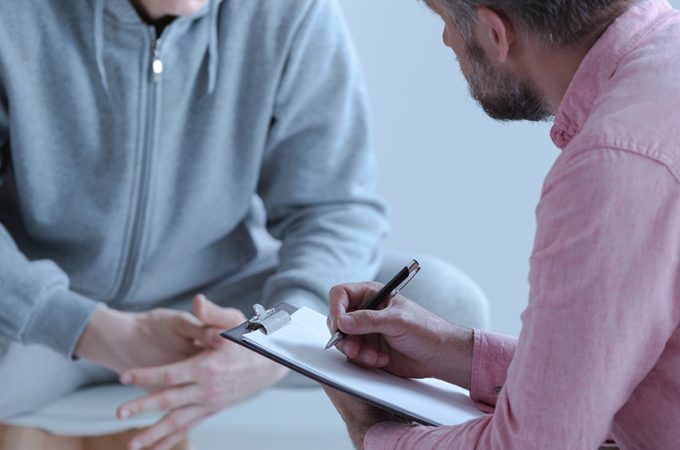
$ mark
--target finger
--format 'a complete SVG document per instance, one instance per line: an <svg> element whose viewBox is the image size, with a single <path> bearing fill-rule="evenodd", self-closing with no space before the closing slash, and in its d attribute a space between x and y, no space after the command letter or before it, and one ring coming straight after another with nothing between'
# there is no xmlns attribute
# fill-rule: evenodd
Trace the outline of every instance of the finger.
<svg viewBox="0 0 680 450"><path fill-rule="evenodd" d="M246 318L241 311L233 308L223 308L208 300L203 294L195 295L192 309L195 316L199 319L206 325L224 330L232 328L239 325L244 322Z"/></svg>
<svg viewBox="0 0 680 450"><path fill-rule="evenodd" d="M379 284L371 282L347 284L334 286L329 293L329 315L327 323L331 332L338 331L338 326L337 321L339 317L345 315L348 310L353 310L364 304L368 297L372 297L379 288Z"/></svg>
<svg viewBox="0 0 680 450"><path fill-rule="evenodd" d="M355 335L361 335L377 333L393 337L399 336L405 333L409 326L410 319L400 312L399 308L391 308L390 307L380 310L361 310L351 312L339 317L337 322L339 329L348 334Z"/></svg>
<svg viewBox="0 0 680 450"><path fill-rule="evenodd" d="M141 396L141 397L131 400L118 407L116 414L118 418L123 419L150 412L165 411L169 411L194 404L199 403L199 389L195 384L181 387L168 389L158 392Z"/></svg>
<svg viewBox="0 0 680 450"><path fill-rule="evenodd" d="M138 450L152 445L175 433L186 433L189 425L206 416L207 412L205 408L197 406L188 407L172 411L163 418L157 423L135 435L128 444L128 450Z"/></svg>
<svg viewBox="0 0 680 450"><path fill-rule="evenodd" d="M187 432L176 432L162 439L151 447L151 450L170 450L183 439L186 437Z"/></svg>
<svg viewBox="0 0 680 450"><path fill-rule="evenodd" d="M197 341L205 343L210 341L213 337L210 327L206 327L202 321L190 314L187 313L177 316L173 325L178 335L191 341Z"/></svg>
<svg viewBox="0 0 680 450"><path fill-rule="evenodd" d="M210 357L214 351L208 350L200 353L194 356L181 361L161 366L127 369L121 373L120 380L121 384L133 384L139 386L161 386L170 387L194 382L210 378L218 373L219 369L217 365L220 361Z"/></svg>
<svg viewBox="0 0 680 450"><path fill-rule="evenodd" d="M389 364L389 359L388 355L380 351L375 347L365 344L362 340L355 337L347 337L338 343L338 347L347 357L352 362L363 367L376 368L383 368Z"/></svg>
<svg viewBox="0 0 680 450"><path fill-rule="evenodd" d="M187 425L179 432L174 433L164 438L157 443L152 446L151 450L169 450L173 448L182 440L186 438L188 432L201 422L204 417L200 417Z"/></svg>
<svg viewBox="0 0 680 450"><path fill-rule="evenodd" d="M379 352L373 348L366 346L362 346L357 353L355 357L350 360L359 365L372 368L379 368L384 367L387 361L387 358L385 354Z"/></svg>

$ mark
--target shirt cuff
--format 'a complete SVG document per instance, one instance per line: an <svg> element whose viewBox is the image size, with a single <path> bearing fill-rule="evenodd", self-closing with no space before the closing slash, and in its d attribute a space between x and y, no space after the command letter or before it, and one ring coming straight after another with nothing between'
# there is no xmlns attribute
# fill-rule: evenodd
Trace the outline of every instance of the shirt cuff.
<svg viewBox="0 0 680 450"><path fill-rule="evenodd" d="M507 378L507 370L513 356L516 345L516 339L510 337L474 329L474 341L472 365L470 397L474 400L494 407Z"/></svg>
<svg viewBox="0 0 680 450"><path fill-rule="evenodd" d="M81 335L95 310L101 303L85 297L68 289L59 289L51 293L52 295L46 298L37 305L23 333L21 342L25 344L37 344L45 346L68 358L72 358Z"/></svg>
<svg viewBox="0 0 680 450"><path fill-rule="evenodd" d="M363 441L365 450L391 450L396 448L403 435L410 429L412 428L412 425L395 422L382 422L372 426L367 432Z"/></svg>

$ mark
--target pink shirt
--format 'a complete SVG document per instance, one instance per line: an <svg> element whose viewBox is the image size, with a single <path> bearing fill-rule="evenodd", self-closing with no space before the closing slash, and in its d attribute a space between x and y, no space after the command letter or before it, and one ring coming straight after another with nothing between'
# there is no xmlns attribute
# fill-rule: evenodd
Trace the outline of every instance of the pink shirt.
<svg viewBox="0 0 680 450"><path fill-rule="evenodd" d="M493 413L457 426L439 428L382 423L371 428L365 438L366 449L578 449L595 449L611 435L622 449L680 449L680 185L680 14L664 0L642 0L613 23L582 62L563 100L552 131L553 141L563 150L546 178L537 210L537 234L531 259L529 304L522 315L523 327L518 340L475 330L471 397L493 407Z"/></svg>

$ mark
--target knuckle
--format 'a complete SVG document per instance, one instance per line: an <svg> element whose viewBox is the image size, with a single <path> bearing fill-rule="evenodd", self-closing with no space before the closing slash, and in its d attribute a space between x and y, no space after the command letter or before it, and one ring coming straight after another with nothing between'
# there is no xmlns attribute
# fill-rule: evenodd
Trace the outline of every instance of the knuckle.
<svg viewBox="0 0 680 450"><path fill-rule="evenodd" d="M409 322L411 316L406 311L402 310L395 310L393 316L393 320L396 322L401 323L405 323Z"/></svg>
<svg viewBox="0 0 680 450"><path fill-rule="evenodd" d="M343 286L341 285L336 285L332 287L331 287L329 291L329 297L333 298L339 296L343 291Z"/></svg>

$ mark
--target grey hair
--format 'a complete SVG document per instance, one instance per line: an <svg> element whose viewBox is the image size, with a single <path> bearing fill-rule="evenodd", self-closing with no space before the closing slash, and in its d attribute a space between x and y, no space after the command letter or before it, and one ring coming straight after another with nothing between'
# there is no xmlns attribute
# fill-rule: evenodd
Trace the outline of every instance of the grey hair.
<svg viewBox="0 0 680 450"><path fill-rule="evenodd" d="M472 29L477 17L476 10L480 7L486 7L506 17L543 43L560 47L566 47L574 44L601 28L638 0L430 0L438 5L457 25L465 40L470 43L474 38Z"/></svg>

